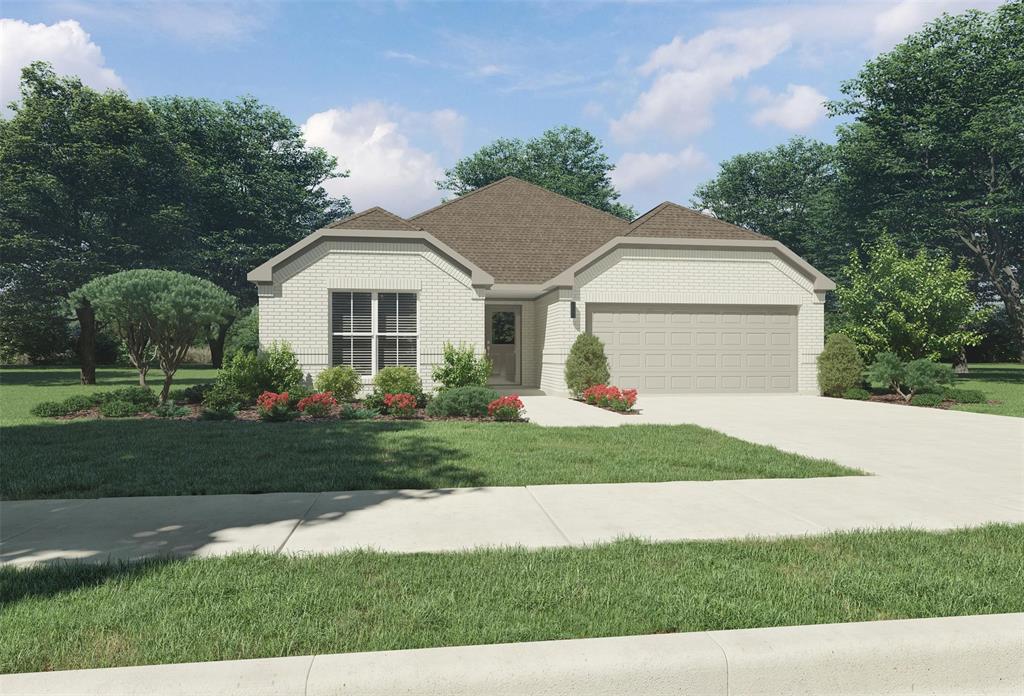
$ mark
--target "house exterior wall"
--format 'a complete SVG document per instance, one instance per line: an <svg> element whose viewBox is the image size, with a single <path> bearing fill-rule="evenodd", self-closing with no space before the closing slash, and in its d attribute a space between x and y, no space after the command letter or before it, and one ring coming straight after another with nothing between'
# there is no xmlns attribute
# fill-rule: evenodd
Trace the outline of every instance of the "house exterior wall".
<svg viewBox="0 0 1024 696"><path fill-rule="evenodd" d="M576 276L576 290L557 290L537 300L537 326L543 333L541 388L552 393L565 393L564 370L565 359L576 335L586 329L587 303L646 303L721 305L777 305L796 306L798 317L798 392L817 393L816 359L823 346L824 326L824 294L815 292L811 281L795 270L770 250L748 250L665 248L617 248ZM577 301L576 319L570 319L569 301Z"/></svg>
<svg viewBox="0 0 1024 696"><path fill-rule="evenodd" d="M325 240L310 247L273 271L273 283L259 284L260 340L264 346L276 341L289 342L305 372L311 378L330 365L330 292L334 290L413 291L418 294L418 330L419 372L427 390L432 388L431 370L442 358L443 344L448 341L474 345L480 353L484 348L484 300L472 286L469 274L422 242Z"/></svg>

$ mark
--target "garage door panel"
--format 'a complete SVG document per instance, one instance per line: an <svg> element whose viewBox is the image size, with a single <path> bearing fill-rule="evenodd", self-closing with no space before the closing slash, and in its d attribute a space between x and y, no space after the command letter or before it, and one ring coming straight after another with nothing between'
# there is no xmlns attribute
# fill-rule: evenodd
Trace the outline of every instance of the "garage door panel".
<svg viewBox="0 0 1024 696"><path fill-rule="evenodd" d="M591 305L588 309L590 330L605 342L613 383L626 388L637 388L646 393L715 392L791 392L796 390L797 307L735 307L684 305Z"/></svg>

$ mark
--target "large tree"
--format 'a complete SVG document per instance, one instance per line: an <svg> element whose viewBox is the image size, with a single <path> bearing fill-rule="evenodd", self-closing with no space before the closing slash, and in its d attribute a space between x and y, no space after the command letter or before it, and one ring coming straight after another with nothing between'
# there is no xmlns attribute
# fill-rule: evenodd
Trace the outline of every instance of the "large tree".
<svg viewBox="0 0 1024 696"><path fill-rule="evenodd" d="M516 138L496 140L457 162L453 167L445 171L445 178L437 183L439 189L460 196L507 176L514 176L591 206L627 219L636 217L633 207L617 202L621 195L612 184L610 173L615 167L604 152L602 142L588 131L575 127L561 126L545 131L540 137L524 140Z"/></svg>
<svg viewBox="0 0 1024 696"><path fill-rule="evenodd" d="M838 148L851 208L865 230L881 229L892 233L904 248L945 248L967 259L981 278L980 289L999 297L1019 335L1024 337L1021 274L1024 269L1024 9L1024 2L1017 0L988 13L973 11L938 19L885 54L869 62L856 78L843 84L844 99L831 104L832 114L854 117L854 122L840 128Z"/></svg>
<svg viewBox="0 0 1024 696"><path fill-rule="evenodd" d="M832 274L844 263L853 247L842 224L843 217L837 214L837 189L839 182L834 146L804 138L795 138L773 149L740 154L723 162L716 177L696 189L691 202L697 208L710 210L719 218L777 239L827 273Z"/></svg>

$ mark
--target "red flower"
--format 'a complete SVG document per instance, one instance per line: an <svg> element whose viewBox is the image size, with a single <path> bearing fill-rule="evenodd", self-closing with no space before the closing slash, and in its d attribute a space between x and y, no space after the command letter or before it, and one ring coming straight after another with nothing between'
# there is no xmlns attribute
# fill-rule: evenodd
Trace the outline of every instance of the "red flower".
<svg viewBox="0 0 1024 696"><path fill-rule="evenodd" d="M414 395L407 393L389 393L384 395L384 404L389 413L401 418L407 418L412 416L415 411L417 400Z"/></svg>
<svg viewBox="0 0 1024 696"><path fill-rule="evenodd" d="M337 403L333 396L330 392L322 392L313 394L300 400L297 404L298 411L306 412L315 417L326 416Z"/></svg>
<svg viewBox="0 0 1024 696"><path fill-rule="evenodd" d="M638 394L636 389L621 389L612 385L597 384L583 391L583 400L589 404L618 411L628 411L633 407L637 399Z"/></svg>
<svg viewBox="0 0 1024 696"><path fill-rule="evenodd" d="M488 406L488 414L496 420L518 420L523 409L524 405L517 394L513 394L500 397L491 402Z"/></svg>
<svg viewBox="0 0 1024 696"><path fill-rule="evenodd" d="M257 398L257 405L260 411L270 411L279 406L283 406L287 407L289 400L289 396L288 392L278 393L274 393L269 391L265 391Z"/></svg>

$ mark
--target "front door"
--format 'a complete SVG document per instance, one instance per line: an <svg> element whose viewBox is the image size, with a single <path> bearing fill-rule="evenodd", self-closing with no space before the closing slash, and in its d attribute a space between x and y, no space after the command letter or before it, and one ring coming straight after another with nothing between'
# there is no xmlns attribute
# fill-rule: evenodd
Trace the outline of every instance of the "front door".
<svg viewBox="0 0 1024 696"><path fill-rule="evenodd" d="M486 346L487 354L492 363L492 369L489 383L493 385L515 385L520 383L521 307L514 305L488 305L486 309L486 335L487 339Z"/></svg>

